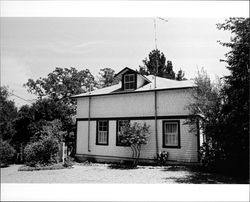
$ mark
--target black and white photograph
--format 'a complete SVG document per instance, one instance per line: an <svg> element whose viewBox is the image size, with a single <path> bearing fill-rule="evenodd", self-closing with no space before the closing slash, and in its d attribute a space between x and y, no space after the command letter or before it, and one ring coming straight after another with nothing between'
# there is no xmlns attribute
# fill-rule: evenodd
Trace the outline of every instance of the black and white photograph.
<svg viewBox="0 0 250 202"><path fill-rule="evenodd" d="M169 197L160 191L170 187L184 185L188 189L182 188L175 192L180 202L189 198L179 198L194 184L202 187L210 185L214 190L219 185L234 185L239 193L229 200L249 201L249 179L249 55L250 32L249 7L239 12L243 14L219 15L219 9L214 9L218 16L206 15L197 16L192 14L196 9L182 15L183 6L179 10L164 14L162 5L174 6L169 2L159 1L156 5L151 1L135 1L120 1L121 5L103 1L83 4L83 9L88 14L78 15L80 9L76 8L72 15L53 15L52 9L57 12L55 4L48 4L48 15L43 9L44 1L39 1L43 15L35 4L16 2L16 7L11 7L15 1L1 1L1 62L0 127L1 192L5 194L2 199L18 200L7 191L13 190L13 195L20 185L26 185L33 189L37 185L58 187L76 185L78 191L83 187L88 187L92 194L83 195L81 200L115 200L120 201L137 199L143 201L168 201ZM119 194L119 198L101 198L102 188L111 185ZM129 186L135 191L138 186L141 196L129 196ZM30 196L24 195L25 200L41 200L45 198L36 198L34 194ZM237 5L249 5L248 1L228 1ZM233 187L223 189L224 193L233 194ZM23 4L28 8L32 5L35 10L24 12ZM147 13L150 8L159 8L159 14L155 11ZM144 13L135 14L140 5ZM69 200L71 196L64 196L58 200ZM185 1L182 5L190 5L198 1L189 2ZM210 194L207 188L208 197L203 199L211 202ZM67 1L61 1L62 8L66 8ZM100 16L99 11L108 7L110 11L104 10ZM72 2L68 5L78 5L79 1ZM60 192L64 194L68 189L64 187ZM149 199L145 193L151 190Z"/></svg>

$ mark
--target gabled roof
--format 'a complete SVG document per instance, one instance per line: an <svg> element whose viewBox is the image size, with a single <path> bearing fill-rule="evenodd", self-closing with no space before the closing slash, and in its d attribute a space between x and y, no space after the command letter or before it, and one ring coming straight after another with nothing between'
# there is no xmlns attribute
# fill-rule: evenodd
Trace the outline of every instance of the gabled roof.
<svg viewBox="0 0 250 202"><path fill-rule="evenodd" d="M156 88L154 88L154 80L155 76L151 75L143 77L146 78L149 82L147 84L133 91L121 91L121 82L115 85L108 87L107 87L100 89L95 90L90 93L85 93L73 96L71 97L73 98L86 97L90 96L105 95L121 94L128 93L135 93L152 91L159 90L169 90L180 89L191 88L195 87L195 85L193 81L189 80L180 81L168 79L156 76ZM116 77L119 74L124 73L125 68L117 74L116 73Z"/></svg>
<svg viewBox="0 0 250 202"><path fill-rule="evenodd" d="M145 76L140 74L137 70L134 70L128 67L125 67L125 68L121 70L121 71L116 74L115 75L116 78L120 78L121 80L122 75L129 71L137 74L141 76L148 82L150 82L150 80L148 80Z"/></svg>
<svg viewBox="0 0 250 202"><path fill-rule="evenodd" d="M139 73L137 71L132 69L128 67L125 67L125 68L121 70L121 71L116 74L115 73L115 77L119 77L118 76L123 74L128 71L131 71L135 73Z"/></svg>

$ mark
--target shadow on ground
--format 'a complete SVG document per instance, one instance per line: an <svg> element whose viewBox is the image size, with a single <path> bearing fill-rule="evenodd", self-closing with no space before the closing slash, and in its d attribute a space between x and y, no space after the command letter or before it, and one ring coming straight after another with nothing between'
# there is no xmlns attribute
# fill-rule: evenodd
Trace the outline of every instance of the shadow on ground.
<svg viewBox="0 0 250 202"><path fill-rule="evenodd" d="M199 167L175 166L167 166L169 167L165 167L162 171L166 172L171 171L186 171L188 174L184 177L174 177L164 178L167 180L173 180L177 183L196 184L247 184L250 182L246 179L239 178L227 176L214 173L209 173L203 170Z"/></svg>
<svg viewBox="0 0 250 202"><path fill-rule="evenodd" d="M108 165L108 168L113 169L128 170L133 169L137 169L137 167L135 167L129 164L112 164Z"/></svg>

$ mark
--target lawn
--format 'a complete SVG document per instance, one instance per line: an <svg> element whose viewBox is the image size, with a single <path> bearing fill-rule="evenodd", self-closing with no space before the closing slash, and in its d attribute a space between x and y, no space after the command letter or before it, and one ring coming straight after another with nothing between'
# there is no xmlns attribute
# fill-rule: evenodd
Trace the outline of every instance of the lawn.
<svg viewBox="0 0 250 202"><path fill-rule="evenodd" d="M21 165L11 165L5 168L1 168L1 183L145 183L149 184L162 183L183 183L206 184L222 184L220 183L246 184L250 182L237 178L233 178L215 174L201 172L196 168L185 166L139 166L135 169L127 169L107 164L76 164L70 169L51 170L29 171L18 171Z"/></svg>

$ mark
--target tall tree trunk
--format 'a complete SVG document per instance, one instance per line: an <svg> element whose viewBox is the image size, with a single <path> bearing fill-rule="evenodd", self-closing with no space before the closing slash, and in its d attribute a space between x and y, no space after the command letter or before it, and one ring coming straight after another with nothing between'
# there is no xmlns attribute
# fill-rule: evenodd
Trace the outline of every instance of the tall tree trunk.
<svg viewBox="0 0 250 202"><path fill-rule="evenodd" d="M141 145L137 145L137 151L138 151L136 159L136 165L134 166L137 166L139 161L140 154L141 150Z"/></svg>
<svg viewBox="0 0 250 202"><path fill-rule="evenodd" d="M131 146L133 153L133 157L132 155L133 161L133 165L135 168L137 159L138 154L138 150L136 146L137 145L132 144Z"/></svg>

